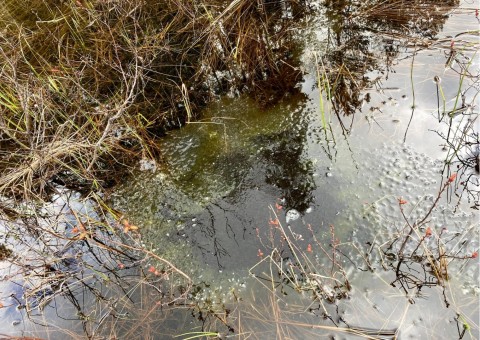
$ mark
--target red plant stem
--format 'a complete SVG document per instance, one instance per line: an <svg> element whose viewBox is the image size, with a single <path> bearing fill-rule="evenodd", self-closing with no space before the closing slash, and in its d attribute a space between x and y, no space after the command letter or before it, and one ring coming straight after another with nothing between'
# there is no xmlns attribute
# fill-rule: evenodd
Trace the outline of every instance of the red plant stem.
<svg viewBox="0 0 480 340"><path fill-rule="evenodd" d="M417 228L423 224L431 214L433 210L438 203L439 199L440 199L442 194L445 190L450 184L452 182L448 181L447 181L439 192L436 199L425 216L419 222L415 222L412 227L404 214L402 206L399 204L402 215L407 223L408 226L410 226L410 231L403 242L398 253L398 257L403 257L403 252L406 245L409 239L415 230Z"/></svg>

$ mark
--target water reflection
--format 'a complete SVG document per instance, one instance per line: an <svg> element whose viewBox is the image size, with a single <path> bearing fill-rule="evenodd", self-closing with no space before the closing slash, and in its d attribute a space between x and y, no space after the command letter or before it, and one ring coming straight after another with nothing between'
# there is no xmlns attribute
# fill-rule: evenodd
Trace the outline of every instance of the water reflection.
<svg viewBox="0 0 480 340"><path fill-rule="evenodd" d="M348 294L330 295L327 285L317 285L318 290L297 286L311 293L326 294L311 305L313 297L303 300L315 317L321 315L334 324L359 329L401 329L408 334L424 334L418 319L426 308L438 312L432 318L446 323L444 314L454 313L451 308L444 313L446 299L423 299L427 293L442 298L442 291L437 288L446 282L433 275L423 256L409 258L396 273L395 258L389 258L384 248L404 230L405 223L398 207L399 196L414 207L409 213L412 219L420 219L425 215L441 181L441 153L430 140L426 141L424 125L418 124L412 137L424 141L415 148L402 144L397 132L403 137L411 107L406 95L408 78L392 76L395 70L407 74L419 59L423 65L431 61L429 53L419 53L398 67L398 56L411 58L413 51L396 34L422 39L439 30L445 19L441 13L430 21L416 21L416 29L401 27L404 23L415 19L411 11L391 22L371 19L377 14L371 12L352 22L346 2L335 7L330 1L330 26L326 56L314 64L329 80L322 83L324 93L330 91L333 108L341 124L332 124L327 141L313 91L305 91L312 101L299 98L262 112L245 99L235 102L225 99L206 112L205 122L219 121L217 117L229 117L235 120L222 120L227 142L220 148L210 140L219 139L213 125L189 126L175 137L177 141L193 139L197 142L179 152L167 142L164 147L172 161L170 169L181 169L197 187L188 187L178 175L174 189L195 198L198 191L212 199L202 202L200 209L177 220L176 240L188 249L188 256L196 261L190 268L200 283L194 295L201 306L207 306L211 312L216 301L223 306L225 299L216 297L212 287L227 286L231 275L243 275L246 269L278 250L270 263L273 267L257 267L256 277L275 269L272 280L262 280L276 289L272 292L249 292L248 303L270 297L281 304L290 297L289 311L299 294L291 289L297 282L310 286L319 273L332 273L331 266L324 262L332 258L340 259L337 264L346 271L356 287L350 297L355 303L337 300ZM448 252L473 253L479 243L471 242L456 249L451 244L473 238L474 231L465 229L476 217L468 213L456 215L444 201L429 221L432 231L440 232L446 223L450 226L452 239L445 240ZM303 271L294 258L292 248L277 231L280 222L295 240L295 248L316 271ZM459 270L469 292L476 291L472 280L478 271L471 263L450 264L452 272ZM371 105L369 116L379 130L368 129L360 117L354 118L366 104ZM421 93L430 93L425 73L421 70L413 81ZM479 313L464 297L460 310L469 317ZM154 244L161 244L163 225L149 232ZM408 317L416 326L406 330L399 314L414 309ZM213 178L227 179L234 173L231 187L211 185ZM287 220L287 209L295 209L303 213L297 220ZM448 292L455 296L461 295L458 282L453 283ZM429 108L428 95L416 104ZM373 279L380 281L373 291L368 288ZM351 133L353 122L359 126L358 134ZM352 153L358 161L353 167L348 152ZM415 307L409 307L405 296L416 302ZM252 326L275 324L275 320L264 318L265 324ZM335 301L336 305L323 307L324 301ZM239 119L246 121L246 125L231 123ZM455 334L455 328L450 326L448 335ZM268 210L278 202L279 210ZM346 114L351 122L343 123ZM313 318L311 324L318 323L318 318ZM306 78L314 78L316 71ZM278 305L270 301L270 307Z"/></svg>
<svg viewBox="0 0 480 340"><path fill-rule="evenodd" d="M281 195L282 205L287 209L294 209L302 213L310 207L311 207L314 200L313 191L316 187L315 181L313 177L314 169L312 161L305 158L306 136L306 127L302 127L300 131L296 130L288 130L279 134L271 136L265 136L270 142L262 149L262 154L265 164L265 180L267 184L272 185L281 189Z"/></svg>
<svg viewBox="0 0 480 340"><path fill-rule="evenodd" d="M114 197L116 204L135 216L150 247L158 249L167 258L195 277L196 282L188 297L194 302L183 307L194 308L203 330L218 322L229 331L233 329L226 320L231 311L224 306L235 299L238 304L241 299L231 280L244 277L246 270L266 256L267 249L284 247L273 261L292 268L290 277L277 275L270 283L279 291L252 294L242 306L251 320L244 328L253 332L264 329L278 336L270 327L279 324L282 308L290 311L300 305L294 326L301 329L300 321L307 319L310 325L319 325L319 314L338 325L396 328L404 322L389 316L399 314L392 302L401 305L406 299L385 283L382 265L395 271L395 261L385 257L381 247L402 230L403 220L397 209L399 195L419 208L411 211L412 219L424 216L441 167L439 162L389 138L383 147L369 150L363 144L377 144L383 135L365 143L364 136L351 136L352 143L339 141L332 149L319 138L323 130L315 111L309 111L306 96L296 95L270 110L265 110L246 99L234 101L226 99L210 108L201 124L191 124L165 139L162 146L169 170L165 173L139 174L135 183L127 183ZM328 79L324 86L329 89L333 107L343 131L351 132L353 121L344 124L342 116L357 114L364 104L377 105L378 100L362 90L377 86L388 79L401 45L392 35L412 33L418 38L427 37L440 29L445 18L440 14L429 21L416 20L412 29L401 30L413 20L413 11L397 15L394 20L382 20L376 11L368 11L353 21L349 1L329 2L326 11L329 24L328 47L318 66ZM310 297L303 299L290 286L300 268L292 259L292 251L278 234L269 239L269 234L280 221L285 224L308 262L331 273L330 266L324 266L332 254L346 262L349 269L365 268L365 273L351 275L357 287L349 304L327 295L325 299L336 303L321 309L322 297L314 307ZM188 313L176 310L159 324L158 319L166 317L155 300L158 296L149 292L139 309L129 301L122 303L118 314L111 312L119 300L106 299L104 313L112 328L140 336L148 329L171 328L169 336L185 325L175 321ZM442 283L430 270L424 260L413 258L406 263L407 270L397 270L395 284L400 284L407 296L413 291L419 308L406 316L417 323L411 334L423 327L416 318L424 312L419 286L426 288ZM105 246L105 241L93 238L79 241L76 247L67 248L62 243L53 266L43 264L43 279L53 272L64 272L98 299L98 289L78 273L79 267L75 254L81 250ZM442 230L444 224L452 224L452 243L459 234L466 247L446 249L473 254L478 245L474 240L475 232L461 234L474 217L467 214L453 218L453 212L443 206L428 225L435 230ZM116 282L128 301L130 286L120 284L118 266L141 261L135 257L106 258L94 251L91 260L104 269L89 268L87 273L100 283ZM165 273L161 268L149 268L146 274L155 279L144 283L161 296L169 295L157 285ZM478 135L473 135L463 162L473 165L478 161ZM55 283L50 290L39 290L33 296L32 307L46 301L59 286ZM479 271L470 265L454 269L469 280ZM293 208L303 214L298 220L288 222L285 212ZM266 307L259 316L256 306L245 306L256 301L264 301ZM361 161L353 167L346 149L356 154ZM305 284L318 273L309 272L297 281ZM325 176L331 161L335 162L336 173ZM329 224L336 225L338 236L330 234ZM466 282L469 292L475 292L475 282ZM262 91L262 102L268 102L271 95ZM125 317L121 310L132 310L133 318ZM309 329L309 337L318 336L320 330ZM82 306L76 312L86 318L88 314ZM373 278L377 281L374 294L369 285ZM78 222L71 214L72 223L67 228L73 229ZM281 311L269 318L272 306ZM439 310L439 305L429 301L431 310ZM297 329L295 333L299 339L307 333ZM268 208L276 203L280 205L274 213ZM466 315L479 312L467 306ZM264 238L271 242L270 248L264 247ZM105 233L112 239L111 229L105 228ZM69 301L74 306L80 305L78 299ZM326 248L328 252L317 251L316 246ZM378 12L392 7L375 7ZM323 145L312 146L312 139ZM148 320L142 326L136 320ZM181 296L186 289L181 289L176 296ZM311 314L302 315L308 307ZM406 314L410 307L401 307ZM439 322L447 322L439 315Z"/></svg>
<svg viewBox="0 0 480 340"><path fill-rule="evenodd" d="M226 276L240 273L269 254L266 249L285 246L272 262L282 268L293 268L288 276L276 276L267 284L278 289L268 293L252 293L249 304L273 295L268 307L293 308L292 300L300 300L298 292L288 291L295 279L295 270L300 268L292 258L292 250L281 243L283 239L277 234L269 238L278 222L288 225L284 210L278 209L278 221L267 207L284 198L284 208L305 212L301 218L290 223L289 230L306 256L318 256L310 262L320 269L331 269L322 262L330 252L313 252L317 244L330 250L345 262L358 289L351 294L353 302L336 300L337 305L321 308L322 298L310 311L326 317L336 325L361 326L394 329L401 327L406 334L425 334L421 316L426 307L435 314L432 318L446 324L445 315L455 313L451 308L444 313L444 300L433 299L425 300L423 293L436 294L438 285L445 283L433 275L424 258L411 258L396 274L395 259L387 258L383 247L404 229L404 221L398 209L398 195L416 207L409 212L412 219L424 217L440 180L441 162L429 143L421 144L433 154L431 158L399 142L396 135L378 134L350 135L351 144L339 140L333 151L341 156L335 158L324 155L328 144L316 137L323 132L320 119L304 107L294 114L283 107L260 113L243 102L235 104L226 100L215 107L216 111L207 115L207 120L217 115L239 118L236 106L242 106L242 118L252 127L239 129L236 134L226 126L230 146L222 151L209 146L208 138L216 135L207 125L200 129L186 128L185 135L201 141L171 164L182 164L182 168L198 186L196 190L213 198L202 204L202 209L179 219L178 238L193 252L187 254L196 260L199 284L194 296L212 309L215 300L210 287L226 285ZM402 25L415 19L411 11L396 20L375 22L374 13L366 14L355 23L350 20L346 2L335 7L331 1L328 6L341 12L330 14L332 25L326 57L318 64L321 71L326 73L328 81L323 83L324 89L331 85L331 99L342 130L350 132L354 119L348 124L341 121L344 115L358 114L364 104L372 105L378 127L395 130L396 120L405 118L398 108L410 110L409 103L399 104L400 97L404 88L385 88L394 71L393 67L404 46L394 35L401 34L423 38L440 29L445 19L441 13L430 21L417 21L403 32ZM443 204L429 222L432 230L440 232L444 224L451 224L452 240L474 238L465 228L475 217L469 213L457 216ZM221 193L208 183L211 178L227 178L232 166L243 170L236 172L234 185ZM470 292L476 290L471 281L478 271L470 262L464 265L451 264L452 271L460 270L462 278L468 277L466 286ZM479 310L464 297L460 310L469 317L477 315ZM466 247L447 249L452 252L473 253L479 243L471 242ZM347 148L361 160L355 170L345 153ZM331 160L338 171L332 177L323 176ZM178 180L174 189L191 194L196 188L187 188ZM453 296L462 294L456 281L449 289ZM407 316L414 328L406 330L401 315ZM278 319L264 318L262 328L269 324L278 325ZM332 222L339 234L331 237L327 227ZM447 334L455 334L457 321L452 321ZM163 235L159 229L151 231L159 242ZM417 303L410 308L403 292ZM375 86L380 90L369 94L362 90ZM308 283L308 275L300 275L297 282ZM276 305L287 301L287 294L294 296L289 305ZM380 108L382 100L398 104ZM378 279L375 292L369 288L370 282ZM304 105L304 100L288 103L295 107ZM428 54L420 55L414 60L428 60ZM406 73L411 64L406 62L401 70ZM371 18L374 25L367 29L367 18ZM402 289L402 293L390 286L391 282ZM266 238L272 248L262 247ZM312 318L310 324L319 324L318 318ZM313 213L306 214L306 209L313 206ZM313 236L305 232L309 226L313 231ZM393 81L394 87L406 79ZM301 300L311 305L311 297ZM413 50L405 48L407 58ZM321 145L314 148L312 138ZM377 32L388 29L391 34ZM386 145L378 147L382 138ZM424 81L425 73L418 75ZM172 157L179 154L169 151ZM203 321L208 319L200 312ZM308 117L304 122L299 116ZM272 269L265 267L263 273Z"/></svg>
<svg viewBox="0 0 480 340"><path fill-rule="evenodd" d="M440 31L447 18L448 11L459 5L459 1L414 1L409 4L391 1L357 3L353 4L349 1L327 1L325 12L327 28L327 43L321 61L320 70L326 74L328 81L328 97L331 99L334 111L342 127L347 131L353 126L344 122L343 115L351 115L361 110L364 103L369 103L369 96L362 91L374 87L381 88L381 82L388 79L393 66L397 61L398 56L405 48L405 44L409 41L422 46L424 41L434 38Z"/></svg>
<svg viewBox="0 0 480 340"><path fill-rule="evenodd" d="M15 219L0 213L1 243L4 255L0 269L1 277L0 312L3 322L4 331L12 334L25 335L32 334L57 339L77 333L93 338L100 334L110 321L125 317L125 308L130 308L138 302L140 287L149 287L158 293L155 297L157 304L170 304L181 298L189 284L188 277L180 278L168 263L155 263L139 243L138 228L112 210L108 215L99 207L104 202L98 197L82 198L79 194L57 187L57 194L50 203L39 206L25 204L23 212L17 212ZM155 270L144 270L143 267L155 265ZM6 200L2 202L8 207L12 203ZM161 290L169 291L168 295Z"/></svg>
<svg viewBox="0 0 480 340"><path fill-rule="evenodd" d="M314 198L313 191L316 187L313 162L308 157L305 148L308 128L309 116L302 111L304 106L304 96L296 96L277 108L261 113L255 111L242 111L243 115L249 115L249 127L238 131L235 136L229 136L234 142L224 156L216 158L215 168L210 168L208 164L201 168L202 176L206 180L198 185L198 190L204 191L208 187L209 197L216 197L212 201L206 204L203 213L193 216L182 231L206 263L218 266L220 270L246 269L257 257L254 228L269 221L268 206L275 203L280 204L284 210L294 209L302 213L313 205ZM219 197L208 182L209 178L225 177L224 172L240 174L233 182L231 189ZM234 113L235 103L230 107L223 107L223 116ZM232 148L235 144L241 146L241 150ZM209 134L204 125L202 133ZM234 162L231 155L237 155ZM229 123L225 127L230 131ZM192 173L190 168L186 173ZM270 126L264 124L268 121Z"/></svg>
<svg viewBox="0 0 480 340"><path fill-rule="evenodd" d="M245 248L245 244L251 237L251 231L253 222L249 217L244 215L239 207L230 203L226 200L213 203L205 207L205 212L194 218L191 223L188 223L185 232L195 250L195 252L201 254L202 262L212 265L220 270L237 268L241 268L242 264L247 259L241 255Z"/></svg>

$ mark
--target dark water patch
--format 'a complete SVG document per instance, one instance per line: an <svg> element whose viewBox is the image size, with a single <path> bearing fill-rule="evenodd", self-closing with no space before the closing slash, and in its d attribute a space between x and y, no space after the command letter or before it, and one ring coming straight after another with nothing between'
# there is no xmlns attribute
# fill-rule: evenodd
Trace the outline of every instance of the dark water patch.
<svg viewBox="0 0 480 340"><path fill-rule="evenodd" d="M295 101L288 101L276 110L259 114L247 105L243 106L242 115L250 115L248 125L237 119L238 103L231 103L227 100L221 105L222 113L221 136L216 135L220 128L215 124L193 124L187 128L197 132L190 137L187 130L180 131L178 135L165 143L166 151L165 155L171 175L157 174L145 174L132 186L115 194L116 206L136 216L149 228L143 232L149 242L157 249L162 249L165 255L169 253L166 249L180 249L187 250L186 245L193 250L193 257L221 270L247 269L257 258L258 242L255 229L267 225L271 216L268 206L276 204L280 208L279 215L285 221L287 211L304 213L313 209L313 192L316 186L313 162L309 159L304 148L309 115L302 113L301 108L290 107ZM163 237L158 233L163 229ZM214 143L216 149L209 146ZM331 199L324 200L333 203Z"/></svg>
<svg viewBox="0 0 480 340"><path fill-rule="evenodd" d="M303 212L312 205L314 198L312 193L316 186L313 176L314 171L312 161L304 158L305 134L300 131L289 131L284 131L281 135L271 136L261 136L269 140L269 144L262 148L262 156L266 167L265 182L270 185L277 187L281 190L282 199L282 205L286 210L293 209Z"/></svg>

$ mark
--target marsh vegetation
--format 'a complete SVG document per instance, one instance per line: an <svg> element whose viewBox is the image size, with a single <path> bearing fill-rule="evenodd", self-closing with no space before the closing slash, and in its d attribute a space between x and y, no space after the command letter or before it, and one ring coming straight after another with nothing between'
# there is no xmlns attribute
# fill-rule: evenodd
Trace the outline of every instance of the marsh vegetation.
<svg viewBox="0 0 480 340"><path fill-rule="evenodd" d="M249 338L270 339L334 337L361 338L478 338L478 240L479 178L478 95L480 91L478 55L478 1L353 1L149 0L141 2L85 0L56 2L47 0L18 1L4 0L0 5L0 312L5 338Z"/></svg>

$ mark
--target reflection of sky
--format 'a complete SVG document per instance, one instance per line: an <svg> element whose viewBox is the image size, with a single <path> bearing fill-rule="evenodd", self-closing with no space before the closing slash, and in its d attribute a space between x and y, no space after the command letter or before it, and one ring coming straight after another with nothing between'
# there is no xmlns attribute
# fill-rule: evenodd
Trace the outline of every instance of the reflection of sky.
<svg viewBox="0 0 480 340"><path fill-rule="evenodd" d="M444 140L435 132L447 133L447 125L437 121L437 91L433 78L439 75L442 79L441 85L446 98L446 111L453 109L461 77L453 70L444 67L450 51L450 40L427 49L419 50L412 61L411 49L398 55L399 60L387 77L383 76L376 85L362 92L371 94L369 102L365 102L354 118L345 116L336 117L332 112L330 119L336 142L330 165L325 164L326 142L321 134L309 139L309 155L318 160L319 181L316 196L320 196L322 191L337 192L344 200L343 205L337 207L340 217L335 221L338 225L353 228L350 238L346 232L344 242L352 241L361 245L377 236L377 241L389 239L387 234L404 225L398 210L397 197L402 197L418 207L409 210L413 216L422 217L428 210L431 200L438 192L442 174L443 161L447 154L443 149ZM372 282L372 275L363 274L363 279L354 274L354 284L360 290L346 305L352 323L379 327L376 323L385 321L384 316L393 312L389 322L398 316L398 320L392 324L430 325L441 322L447 314L452 322L455 313L451 313L434 297L439 291L423 290L432 297L409 307L399 291L385 284L380 277ZM465 199L462 206L464 210L454 212L455 199L448 205L444 199L430 220L430 225L437 230L447 226L450 232L458 231L466 245L462 254L469 255L479 247L478 236L478 215L470 209ZM450 293L459 299L466 291L471 294L478 289L478 269L472 261L464 268L460 270L461 263L451 264L450 271L456 278L449 283ZM444 26L445 31L440 37L454 35L467 29L465 23L470 22L472 28L479 28L474 15L474 9L457 15ZM317 118L311 125L318 128L322 125L318 108L319 99L318 90L311 90L316 84L316 74L306 77L303 88L311 100L309 107ZM467 297L457 301L459 310L478 319L478 306L473 305ZM343 137L339 119L348 127L353 118L353 128L347 139ZM422 332L416 327L408 328L400 336L421 336ZM467 119L461 116L453 118L453 126L464 124ZM478 56L469 68L472 73L478 73ZM450 329L445 328L435 336L443 336L453 330L452 337L456 331L454 327ZM478 37L466 35L458 39L466 39L478 43ZM469 90L466 97L468 104L477 92ZM306 214L305 219L309 222L318 220L318 214L312 218ZM328 179L323 176L330 168L334 176ZM372 210L362 218L360 213L367 207ZM410 119L412 119L405 143L404 138ZM461 279L452 273L462 270ZM322 210L321 200L317 200L318 210ZM363 289L369 292L368 296L359 293ZM407 318L402 320L402 310L406 313ZM466 79L463 84L464 90L469 84ZM423 316L425 310L429 310L429 317ZM413 99L415 99L415 109L412 116ZM341 178L336 182L331 182L335 177ZM398 301L392 299L393 295L399 297ZM452 250L453 246L449 244L446 249ZM473 57L473 52L468 52L469 57Z"/></svg>
<svg viewBox="0 0 480 340"><path fill-rule="evenodd" d="M9 279L0 282L0 303L5 307L0 309L0 327L6 334L35 334L39 336L45 335L52 339L61 339L65 337L65 333L59 329L67 329L80 332L82 330L80 322L73 317L76 313L75 309L67 299L58 295L53 303L56 307L47 306L42 313L36 310L32 312L33 320L27 317L25 308L18 308L19 303L25 304L25 293L27 289L32 296L40 296L44 293L48 296L53 293L51 285L46 286L41 289L40 280L41 274L37 275L24 270L31 266L31 270L41 272L43 263L55 260L55 256L49 253L62 248L66 241L62 239L57 239L42 231L43 235L37 239L24 229L24 224L20 221L7 221L8 229L17 230L13 233L7 232L6 244L11 249L15 249L14 254L19 257L12 262L18 264L24 263L21 267L9 262L2 263L0 270L0 276ZM57 188L62 193L53 197L51 203L43 207L41 212L46 218L38 218L37 222L44 228L49 230L53 227L53 231L70 236L67 231L78 223L70 212L68 205L82 215L88 213L94 219L93 206L86 201L80 202L80 195ZM52 322L58 331L39 327L38 322L48 324ZM33 214L35 210L34 205L24 205L26 215ZM72 315L72 320L59 319L58 315ZM38 254L45 251L45 244L49 245L49 252L42 257ZM42 300L29 299L30 308ZM4 229L0 233L5 234ZM19 244L19 238L23 243ZM53 261L51 265L56 266ZM89 298L94 301L93 297Z"/></svg>
<svg viewBox="0 0 480 340"><path fill-rule="evenodd" d="M192 274L200 273L214 284L226 286L226 278L241 275L258 260L258 248L267 252L256 236L256 228L260 229L260 237L268 237L268 220L273 217L269 209L283 197L285 186L279 185L283 170L291 163L291 168L304 167L297 173L312 181L306 201L310 206L302 218L291 223L292 228L305 239L302 246L312 241L305 226L311 223L319 239L329 240L328 225L335 224L337 236L344 242L353 242L360 245L376 237L384 242L401 224L396 197L402 197L419 206L412 214L421 216L428 207L429 199L438 192L443 158L442 141L434 131L446 131L446 124L438 124L436 112L437 107L436 88L432 80L437 75L442 77L442 84L449 108L458 88L459 78L452 70L444 70L449 46L447 42L446 49L436 45L430 49L418 51L412 64L411 50L399 53L397 63L376 83L359 94L362 99L369 93L370 98L354 116L329 116L333 133L325 140L318 108L319 100L315 73L307 74L301 88L308 98L290 98L272 109L262 110L247 99L236 100L226 99L210 106L202 123L189 125L182 130L172 132L163 142L164 153L171 171L174 184L165 186L150 175L144 184L137 186L144 192L134 195L132 204L128 203L129 195L124 195L125 205L133 216L142 216L150 226L149 241L165 251L175 264L176 256L182 264L193 263ZM432 217L432 227L439 228L450 223L452 231L474 224L475 216L468 210L454 216L447 203L443 202L441 212ZM299 143L300 153L291 152L294 157L282 159L282 136L294 135L290 143ZM472 11L452 18L460 23L447 23L444 29L456 31L461 23L475 21ZM165 228L161 215L172 213L169 228L168 239L164 236ZM352 132L345 136L339 123L340 118L348 128L353 118ZM389 303L371 298L365 308ZM163 196L174 197L169 201L170 207L160 207ZM477 272L470 267L462 274L471 279ZM184 205L191 205L190 200L202 202L189 212ZM285 171L286 179L293 182L296 171ZM285 210L279 210L279 221L286 224ZM374 212L363 213L374 202L379 202ZM390 290L382 286L388 294L401 295L398 290ZM358 264L363 259L352 253L352 261ZM356 283L361 285L372 277L358 278ZM267 184L268 174L276 171L275 178ZM411 117L406 144L402 143ZM479 245L473 242L468 247L469 252ZM415 109L412 117L413 92L415 96ZM177 249L190 249L187 256ZM313 65L306 65L305 69L314 71ZM451 289L458 293L459 289L452 284ZM360 293L354 298L363 299Z"/></svg>
<svg viewBox="0 0 480 340"><path fill-rule="evenodd" d="M438 74L442 79L441 85L446 99L446 111L453 109L458 90L460 80L458 75L451 70L445 70L445 64L446 58L444 50L421 50L415 57L413 65L413 97L410 75L412 64L412 58L402 60L395 68L396 73L389 76L387 80L383 79L380 87L371 88L364 91L365 94L370 94L370 102L364 101L361 111L357 112L353 126L353 133L349 136L350 140L354 145L356 139L371 146L388 140L401 142L404 138L405 132L412 113L413 98L415 98L415 108L407 136L407 143L416 146L418 151L427 153L431 156L442 157L441 146L443 142L434 131L436 130L445 132L447 128L446 123L438 123L437 114L437 93L436 86L433 80ZM317 110L319 99L317 90L310 91L316 80L312 77L307 77L303 87L304 91L308 91L311 99L312 110ZM330 119L340 135L339 126L333 112L331 112ZM342 120L349 126L352 117L341 116ZM467 96L472 100L473 91L468 91ZM443 104L440 96L440 109L442 112ZM453 122L461 121L461 117L456 117ZM479 65L471 65L472 71ZM462 104L460 99L457 108Z"/></svg>
<svg viewBox="0 0 480 340"><path fill-rule="evenodd" d="M394 197L403 195L418 201L417 196L435 194L441 180L439 160L445 157L442 140L433 130L446 131L446 124L438 124L436 112L437 102L435 85L432 80L435 75L441 75L448 108L458 86L458 76L444 67L446 58L445 49L435 47L417 52L413 60L409 49L398 54L399 62L386 74L370 72L369 77L373 79L380 75L380 80L357 95L361 98L370 97L353 116L335 116L331 110L329 119L333 133L325 142L318 106L319 100L315 74L307 74L301 90L309 97L306 104L302 97L285 100L280 106L260 112L255 104L247 100L224 100L211 106L205 113L203 121L173 132L163 142L164 154L178 189L191 199L201 201L201 205L218 204L228 206L229 212L210 206L211 210L203 214L203 228L192 229L191 224L202 226L202 217L198 223L188 223L188 218L176 212L175 204L182 205L182 194L177 202L172 202L174 214L173 225L178 222L202 249L201 254L216 254L215 249L208 249L208 243L217 222L222 230L216 230L216 242L220 242L220 249L233 249L239 246L238 239L233 242L227 229L234 227L235 235L244 235L245 221L237 216L248 215L247 231L269 219L268 206L286 195L286 183L300 183L312 181L305 188L305 203L287 205L313 211L304 220L324 226L338 221L340 216L351 215L352 210L386 195L391 198L385 208L396 209ZM126 205L133 211L148 206L150 216L153 208L159 217L165 210L154 206L160 202L151 186L155 179L148 177L150 182L142 187L145 193L135 196L138 202ZM257 245L252 237L247 241L243 240L242 247L250 246L253 259ZM353 126L351 133L345 137L339 123L340 118L346 127ZM162 224L156 217L147 217L149 225ZM280 146L289 135L299 138L290 138L290 147ZM474 20L471 13L465 16L459 15L458 20ZM233 264L238 263L233 255L225 255ZM402 144L411 117L406 144ZM415 91L415 109L412 116L413 95ZM314 66L306 64L305 69L314 70ZM300 151L293 153L287 150L296 148ZM345 226L343 233L347 233L350 227ZM260 210L254 213L248 209ZM405 177L415 178L407 181ZM379 66L384 68L380 59Z"/></svg>

